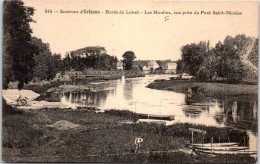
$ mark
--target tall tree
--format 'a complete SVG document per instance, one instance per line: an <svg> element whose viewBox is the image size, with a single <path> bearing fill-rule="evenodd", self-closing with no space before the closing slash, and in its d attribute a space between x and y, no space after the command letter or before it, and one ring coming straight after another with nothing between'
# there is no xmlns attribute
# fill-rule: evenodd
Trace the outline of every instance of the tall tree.
<svg viewBox="0 0 260 164"><path fill-rule="evenodd" d="M14 0L10 1L8 0L3 1L3 89L7 88L10 81L19 80L18 89L22 89L25 83L29 82L29 73L32 69L33 65L33 51L32 53L33 46L31 40L31 35L32 31L29 24L34 21L31 17L34 13L34 9L30 7L25 7L23 2L19 0Z"/></svg>
<svg viewBox="0 0 260 164"><path fill-rule="evenodd" d="M252 38L247 36L243 34L239 34L234 37L228 36L224 39L223 43L219 41L214 48L209 48L210 42L201 42L198 44L190 44L183 46L181 50L182 54L182 59L178 61L178 71L182 70L196 76L197 79L202 81L215 79L218 77L222 78L225 82L234 83L240 82L244 80L249 81L256 81L258 77L258 39Z"/></svg>
<svg viewBox="0 0 260 164"><path fill-rule="evenodd" d="M259 42L258 44L258 39L256 39L254 43L254 45L250 53L249 52L248 60L250 60L257 68L258 66L258 50L259 52L258 48Z"/></svg>
<svg viewBox="0 0 260 164"><path fill-rule="evenodd" d="M55 77L56 73L62 71L62 64L61 55L59 54L52 54L48 43L43 43L42 40L35 37L33 37L32 40L34 47L34 62L33 77L36 77L41 80L47 80L51 79Z"/></svg>
<svg viewBox="0 0 260 164"><path fill-rule="evenodd" d="M63 66L62 60L61 58L61 54L56 54L55 52L52 56L51 67L52 67L50 75L51 75L50 78L53 78L57 75L55 74L61 71L64 71Z"/></svg>
<svg viewBox="0 0 260 164"><path fill-rule="evenodd" d="M198 44L194 44L196 43L186 45L181 48L181 51L182 61L184 65L184 71L194 76L196 76L197 72L198 71L200 66L203 62L204 59L207 54L207 47L206 42L201 42Z"/></svg>
<svg viewBox="0 0 260 164"><path fill-rule="evenodd" d="M208 52L200 66L198 71L197 74L197 79L201 81L212 80L214 76L217 76L215 75L217 64L217 59L215 54L213 50L208 50Z"/></svg>
<svg viewBox="0 0 260 164"><path fill-rule="evenodd" d="M33 76L36 78L38 78L40 80L47 80L48 78L49 65L50 63L49 64L50 56L51 56L48 52L44 52L37 55L34 55L35 64Z"/></svg>
<svg viewBox="0 0 260 164"><path fill-rule="evenodd" d="M122 58L123 56L123 61L124 65L123 63L124 67L124 70L131 70L132 68L133 62L136 57L134 52L132 51L127 51L123 54Z"/></svg>
<svg viewBox="0 0 260 164"><path fill-rule="evenodd" d="M239 34L234 37L228 36L224 39L223 45L220 41L216 46L214 50L216 55L217 55L218 60L218 64L217 69L218 76L225 78L229 83L239 82L246 78L249 79L253 77L253 76L257 77L257 71L254 72L253 70L248 67L251 63L254 67L258 60L258 57L254 58L256 59L251 58L253 52L253 56L259 56L255 53L259 50L254 48L257 41L258 40L254 41L254 39L243 34L241 35Z"/></svg>
<svg viewBox="0 0 260 164"><path fill-rule="evenodd" d="M184 63L182 59L179 59L177 62L177 71L176 69L177 73L181 74L181 73L185 72L184 69Z"/></svg>
<svg viewBox="0 0 260 164"><path fill-rule="evenodd" d="M66 53L66 55L64 59L62 60L63 70L65 71L66 70L70 70L71 68L71 58L69 54L70 53Z"/></svg>
<svg viewBox="0 0 260 164"><path fill-rule="evenodd" d="M73 69L79 71L85 70L86 69L105 70L116 70L116 64L118 60L114 57L107 54L105 49L106 48L97 46L95 47L87 47L72 51L70 51L70 52L63 61L63 62L65 69L66 70ZM68 63L70 63L70 67L68 67Z"/></svg>
<svg viewBox="0 0 260 164"><path fill-rule="evenodd" d="M48 78L48 74L50 63L51 54L50 50L49 45L48 43L43 43L41 39L34 37L32 37L33 48L34 54L34 62L33 77L35 77L41 80L47 80Z"/></svg>

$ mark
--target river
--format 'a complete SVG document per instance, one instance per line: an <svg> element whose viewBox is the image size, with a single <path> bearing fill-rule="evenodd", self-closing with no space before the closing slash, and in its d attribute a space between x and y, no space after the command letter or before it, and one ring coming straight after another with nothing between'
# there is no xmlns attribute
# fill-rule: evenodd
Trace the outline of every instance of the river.
<svg viewBox="0 0 260 164"><path fill-rule="evenodd" d="M167 122L167 124L182 123L202 124L202 125L219 127L234 126L238 128L242 126L247 128L248 135L250 136L249 145L251 150L257 150L257 119L258 103L256 100L236 98L220 100L222 99L214 99L210 97L199 96L195 94L191 96L183 93L178 93L170 91L152 89L145 87L150 83L157 79L164 79L168 80L172 75L147 75L146 77L132 78L125 79L123 76L122 79L98 82L94 82L90 84L92 89L86 92L73 92L59 93L60 101L65 104L73 106L82 105L92 107L97 107L101 109L108 109L129 110L136 113L156 114L165 115L174 115L175 120ZM190 109L190 105L195 105L198 104L205 106L202 108Z"/></svg>

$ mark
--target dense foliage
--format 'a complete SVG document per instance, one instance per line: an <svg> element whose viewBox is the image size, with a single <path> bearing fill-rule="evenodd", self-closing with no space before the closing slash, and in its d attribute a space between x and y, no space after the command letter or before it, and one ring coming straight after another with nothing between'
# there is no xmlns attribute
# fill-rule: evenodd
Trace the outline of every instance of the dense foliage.
<svg viewBox="0 0 260 164"><path fill-rule="evenodd" d="M132 51L127 51L122 55L123 59L123 61L124 65L123 63L124 69L125 70L131 70L133 66L133 62L136 57L134 52Z"/></svg>
<svg viewBox="0 0 260 164"><path fill-rule="evenodd" d="M256 80L258 72L258 39L252 38L245 35L236 35L235 37L227 36L223 42L218 42L213 49L209 47L209 42L201 42L198 44L193 43L185 45L181 49L181 54L182 58L178 62L178 72L186 72L194 76L199 80L203 81L212 80L222 79L224 81L231 83L240 82L245 80L248 81Z"/></svg>
<svg viewBox="0 0 260 164"><path fill-rule="evenodd" d="M25 7L23 2L19 0L15 0L9 1L7 0L3 2L3 88L7 88L9 82L15 80L19 81L18 88L21 89L25 83L30 80L30 73L33 67L33 45L31 39L31 35L32 31L29 24L34 21L31 17L34 13L34 9L30 7Z"/></svg>
<svg viewBox="0 0 260 164"><path fill-rule="evenodd" d="M67 53L66 57L62 60L60 54L52 54L48 43L44 43L41 39L31 36L32 31L30 27L30 23L35 21L31 18L34 13L34 9L30 7L25 7L23 2L19 0L6 1L3 4L3 75L3 88L6 89L10 81L19 81L18 88L22 89L25 83L29 82L31 80L49 80L55 77L57 72L64 71L72 69L82 71L86 69L105 70L116 70L116 64L118 60L116 57L108 55L104 47L88 47L80 49Z"/></svg>
<svg viewBox="0 0 260 164"><path fill-rule="evenodd" d="M33 71L33 77L34 79L43 80L48 80L54 78L57 72L59 72L63 69L62 66L62 62L61 55L59 54L52 54L49 47L49 44L45 43L42 42L42 40L34 37L32 39L35 49L34 57L34 61L35 65Z"/></svg>
<svg viewBox="0 0 260 164"><path fill-rule="evenodd" d="M67 54L63 61L64 69L64 70L68 70L73 69L78 71L82 71L86 69L105 70L116 70L116 65L118 61L117 57L108 55L106 52L105 48L103 47L95 46L97 47L87 47L79 49L74 51L70 51L70 53L67 53Z"/></svg>
<svg viewBox="0 0 260 164"><path fill-rule="evenodd" d="M78 71L91 70L116 70L116 65L117 61L118 61L116 57L108 55L104 47L87 47L73 51L70 51L70 53L67 53L64 59L61 59L61 54L52 54L48 44L42 42L41 39L33 38L34 45L36 45L37 52L34 56L35 65L34 70L34 78L41 80L49 80L55 77L56 73L66 71L74 70Z"/></svg>

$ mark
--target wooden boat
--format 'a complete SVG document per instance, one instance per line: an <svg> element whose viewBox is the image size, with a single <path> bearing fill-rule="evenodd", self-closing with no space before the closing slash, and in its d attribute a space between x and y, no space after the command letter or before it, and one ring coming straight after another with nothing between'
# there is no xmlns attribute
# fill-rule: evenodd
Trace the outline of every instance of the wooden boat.
<svg viewBox="0 0 260 164"><path fill-rule="evenodd" d="M196 114L194 115L199 114L204 110L202 108L204 107L198 106L186 105L188 106L184 106L186 107L182 110L186 113L191 114Z"/></svg>
<svg viewBox="0 0 260 164"><path fill-rule="evenodd" d="M240 146L221 146L217 147L212 147L212 150L215 151L231 151L244 150L248 150L249 148L250 147ZM194 146L193 145L194 149L207 150L211 150L211 147L199 146Z"/></svg>
<svg viewBox="0 0 260 164"><path fill-rule="evenodd" d="M193 147L190 143L189 146L190 148L194 150L198 152L210 154L216 154L214 155L223 154L244 154L253 155L258 153L255 151L249 151L249 147L245 146L238 146L238 143L234 142L229 142L231 143L216 143L210 144L212 143L206 143L202 145L203 144L193 144Z"/></svg>
<svg viewBox="0 0 260 164"><path fill-rule="evenodd" d="M212 147L223 146L232 146L237 145L237 147L239 143L235 142L228 142L226 143L212 143ZM203 147L211 147L211 143L205 143L204 142ZM193 146L202 146L201 142L200 144L193 144ZM190 143L189 145L191 145Z"/></svg>
<svg viewBox="0 0 260 164"><path fill-rule="evenodd" d="M29 101L33 101L34 100L40 96L41 95L30 90L24 90L12 89L8 89L6 90L2 90L2 94L4 99L5 99L8 104L14 105L25 106L27 105Z"/></svg>
<svg viewBox="0 0 260 164"><path fill-rule="evenodd" d="M138 120L139 122L152 123L166 125L166 121L168 120L164 120L152 119L140 119Z"/></svg>
<svg viewBox="0 0 260 164"><path fill-rule="evenodd" d="M174 116L170 115L162 115L148 114L136 113L139 117L139 119L148 119L163 120L174 120Z"/></svg>
<svg viewBox="0 0 260 164"><path fill-rule="evenodd" d="M209 154L213 154L217 155L222 154L242 154L253 155L257 154L257 151L240 150L232 151L223 151L225 150L221 151L216 151L212 150L214 151L208 150L198 150L200 149L196 150L196 151Z"/></svg>
<svg viewBox="0 0 260 164"><path fill-rule="evenodd" d="M203 110L193 109L190 108L188 109L183 110L187 113L192 114L200 114L202 111Z"/></svg>
<svg viewBox="0 0 260 164"><path fill-rule="evenodd" d="M221 143L213 143L213 137L211 137L211 143L193 143L193 134L195 133L199 133L203 135L203 137L206 133L206 131L198 129L190 128L189 129L192 133L192 143L188 143L189 148L193 150L191 151L194 151L202 153L212 154L216 155L221 154L239 154L256 155L257 153L257 151L249 151L249 147L247 146L239 146L239 143L235 142Z"/></svg>

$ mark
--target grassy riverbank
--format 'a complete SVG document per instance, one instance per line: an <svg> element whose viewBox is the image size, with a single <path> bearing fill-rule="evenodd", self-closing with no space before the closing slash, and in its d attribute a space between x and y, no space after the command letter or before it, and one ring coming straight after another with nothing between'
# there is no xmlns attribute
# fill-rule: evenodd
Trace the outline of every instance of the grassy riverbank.
<svg viewBox="0 0 260 164"><path fill-rule="evenodd" d="M37 93L42 94L46 93L47 90L51 88L60 86L63 83L55 82L37 82L39 83L26 84L23 89L30 90L31 90Z"/></svg>
<svg viewBox="0 0 260 164"><path fill-rule="evenodd" d="M215 98L238 97L236 96L248 97L253 98L257 100L258 90L258 86L256 85L240 84L233 84L217 83L205 82L201 82L186 80L157 80L152 83L148 85L148 88L164 90L167 90L182 93L186 93L189 87L190 88L196 92L202 93L208 96Z"/></svg>
<svg viewBox="0 0 260 164"><path fill-rule="evenodd" d="M207 135L204 142L209 142L211 135L221 142L227 142L227 136L229 136L229 140L240 142L246 133L228 128L219 128L187 124L175 124L171 126L167 126L156 124L140 123L136 124L137 116L133 113L125 111L117 111L113 110L105 113L96 113L92 110L80 109L76 110L68 109L49 109L18 111L8 106L5 106L3 121L3 138L2 142L3 146L3 160L7 162L141 162L152 162L193 163L206 163L210 162L219 163L234 163L241 162L250 163L256 160L248 156L233 155L217 156L211 157L207 155L200 155L196 156L186 153L180 150L187 150L187 141L190 141L191 135L189 131L189 127L202 129L207 131ZM71 123L79 125L78 128L67 130L60 130L47 126L61 120L65 120ZM136 135L140 135L144 140L141 146L140 153L136 154L133 153L135 148L134 142Z"/></svg>

